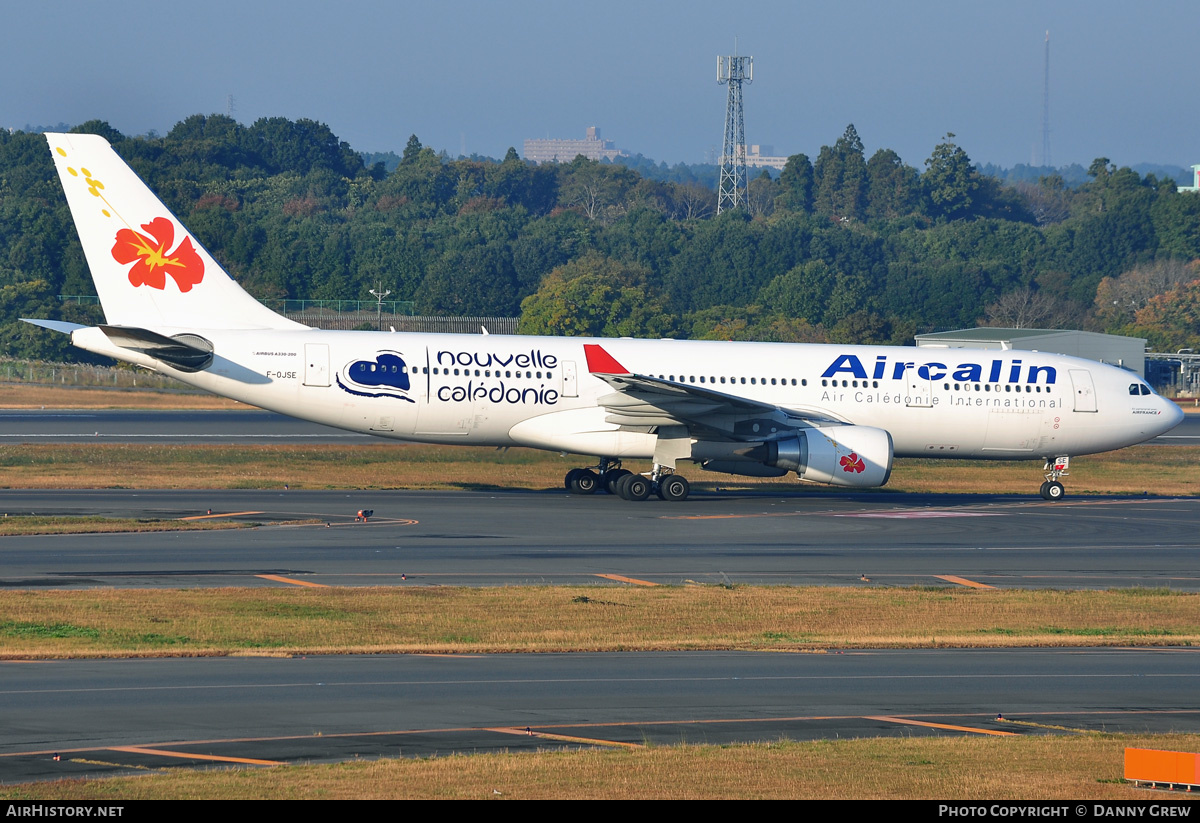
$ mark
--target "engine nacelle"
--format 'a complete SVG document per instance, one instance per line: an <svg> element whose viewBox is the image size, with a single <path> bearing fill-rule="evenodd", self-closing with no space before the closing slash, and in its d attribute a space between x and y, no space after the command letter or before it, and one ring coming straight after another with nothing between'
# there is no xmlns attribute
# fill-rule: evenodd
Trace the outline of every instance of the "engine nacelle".
<svg viewBox="0 0 1200 823"><path fill-rule="evenodd" d="M745 460L707 460L700 464L702 469L713 472L753 477L782 477L789 473L787 469L768 466L762 463Z"/></svg>
<svg viewBox="0 0 1200 823"><path fill-rule="evenodd" d="M849 487L870 488L885 485L889 479L893 458L893 445L890 433L883 429L861 426L845 425L821 429L811 428L799 431L795 437L763 443L746 452L746 456L769 466L794 471L803 480Z"/></svg>

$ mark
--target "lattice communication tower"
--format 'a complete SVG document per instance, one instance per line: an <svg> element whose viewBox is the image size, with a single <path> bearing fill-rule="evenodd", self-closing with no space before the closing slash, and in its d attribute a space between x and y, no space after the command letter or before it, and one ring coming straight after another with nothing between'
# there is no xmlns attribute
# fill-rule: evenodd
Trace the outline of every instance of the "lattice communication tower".
<svg viewBox="0 0 1200 823"><path fill-rule="evenodd" d="M753 82L753 58L746 56L717 56L717 83L728 85L727 109L725 123L717 211L718 215L727 209L737 208L745 204L747 184L746 147L744 130L742 92L742 84Z"/></svg>
<svg viewBox="0 0 1200 823"><path fill-rule="evenodd" d="M1047 167L1052 167L1050 148L1050 126L1049 122L1050 116L1050 42L1049 33L1047 29L1045 37L1044 78L1043 113L1043 133L1042 166Z"/></svg>

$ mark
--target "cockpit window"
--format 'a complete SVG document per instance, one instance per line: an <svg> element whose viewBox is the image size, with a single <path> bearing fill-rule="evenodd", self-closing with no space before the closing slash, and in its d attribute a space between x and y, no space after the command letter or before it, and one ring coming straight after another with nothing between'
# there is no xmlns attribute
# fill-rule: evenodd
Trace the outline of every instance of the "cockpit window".
<svg viewBox="0 0 1200 823"><path fill-rule="evenodd" d="M1129 385L1129 394L1135 396L1140 395L1139 384L1134 383Z"/></svg>
<svg viewBox="0 0 1200 823"><path fill-rule="evenodd" d="M1142 395L1147 395L1151 394L1151 390L1149 386L1145 384L1141 384L1140 388Z"/></svg>

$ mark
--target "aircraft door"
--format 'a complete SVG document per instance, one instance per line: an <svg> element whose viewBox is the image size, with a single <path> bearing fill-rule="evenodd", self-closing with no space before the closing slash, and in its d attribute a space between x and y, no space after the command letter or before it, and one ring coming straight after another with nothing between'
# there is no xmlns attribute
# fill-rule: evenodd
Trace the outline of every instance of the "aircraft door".
<svg viewBox="0 0 1200 823"><path fill-rule="evenodd" d="M1071 369L1069 372L1074 393L1074 412L1097 412L1095 391L1090 371L1083 369Z"/></svg>
<svg viewBox="0 0 1200 823"><path fill-rule="evenodd" d="M419 403L415 430L416 434L452 435L467 437L475 425L476 399L472 396L478 391L478 384L473 375L473 368L455 364L453 358L446 358L448 362L439 363L433 352L428 352L427 357L430 367L428 395Z"/></svg>
<svg viewBox="0 0 1200 823"><path fill-rule="evenodd" d="M304 385L318 387L330 387L329 372L329 347L325 344L305 344L305 362Z"/></svg>
<svg viewBox="0 0 1200 823"><path fill-rule="evenodd" d="M906 405L910 407L931 407L933 403L933 393L932 380L926 377L922 377L918 369L906 369Z"/></svg>
<svg viewBox="0 0 1200 823"><path fill-rule="evenodd" d="M575 361L562 361L562 388L561 393L563 397L578 397L577 380L577 371Z"/></svg>

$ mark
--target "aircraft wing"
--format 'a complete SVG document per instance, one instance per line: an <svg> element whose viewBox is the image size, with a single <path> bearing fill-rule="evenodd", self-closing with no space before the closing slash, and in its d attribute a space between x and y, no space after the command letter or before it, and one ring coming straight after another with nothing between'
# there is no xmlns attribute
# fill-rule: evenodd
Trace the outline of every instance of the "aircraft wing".
<svg viewBox="0 0 1200 823"><path fill-rule="evenodd" d="M786 408L709 388L630 372L598 344L584 344L589 373L605 382L615 390L598 398L598 402L608 413L606 421L628 427L662 426L685 426L695 434L707 437L718 435L730 439L763 439L761 426L782 425L789 428L803 428L826 424L839 424L845 422L817 412Z"/></svg>

